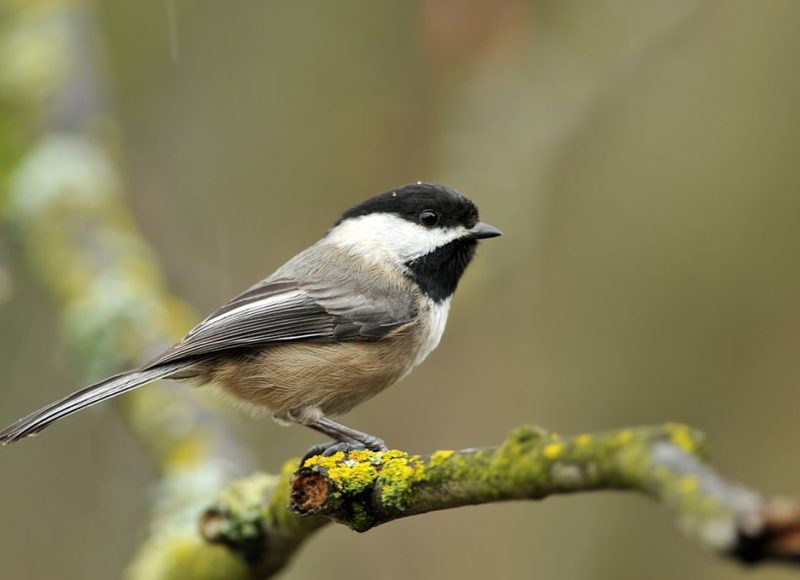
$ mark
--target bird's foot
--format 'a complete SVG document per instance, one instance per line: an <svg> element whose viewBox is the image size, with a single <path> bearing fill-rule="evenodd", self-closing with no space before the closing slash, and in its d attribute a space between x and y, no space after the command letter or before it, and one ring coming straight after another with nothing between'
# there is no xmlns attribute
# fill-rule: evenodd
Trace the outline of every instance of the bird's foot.
<svg viewBox="0 0 800 580"><path fill-rule="evenodd" d="M364 448L374 452L384 452L389 450L389 448L385 442L381 439L377 437L367 434L363 434L363 439L360 441Z"/></svg>
<svg viewBox="0 0 800 580"><path fill-rule="evenodd" d="M311 458L317 456L330 457L339 452L347 454L352 451L361 450L368 450L378 452L388 451L388 447L383 440L373 436L366 436L363 442L349 441L331 441L314 445L306 452L300 463L300 467L304 466L306 461Z"/></svg>
<svg viewBox="0 0 800 580"><path fill-rule="evenodd" d="M339 452L347 453L354 450L362 450L366 448L366 446L360 443L352 442L329 441L324 443L316 444L309 449L303 457L300 463L302 467L309 458L317 456L329 457L334 455Z"/></svg>

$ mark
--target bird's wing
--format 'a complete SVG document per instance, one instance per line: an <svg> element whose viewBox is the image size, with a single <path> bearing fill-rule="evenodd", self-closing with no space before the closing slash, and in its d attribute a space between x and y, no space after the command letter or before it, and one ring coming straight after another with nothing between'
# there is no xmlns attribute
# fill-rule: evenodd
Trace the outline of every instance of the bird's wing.
<svg viewBox="0 0 800 580"><path fill-rule="evenodd" d="M290 279L275 279L260 283L234 298L195 327L181 341L143 368L149 368L210 353L287 341L338 342L357 340L376 340L411 321L415 314L413 307L389 308L386 300L362 300L349 289L323 284L302 284Z"/></svg>

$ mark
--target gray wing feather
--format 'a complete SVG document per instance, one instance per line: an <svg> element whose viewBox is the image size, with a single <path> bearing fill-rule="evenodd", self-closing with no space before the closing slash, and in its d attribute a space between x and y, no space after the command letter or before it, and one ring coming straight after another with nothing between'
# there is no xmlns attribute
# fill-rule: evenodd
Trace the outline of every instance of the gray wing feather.
<svg viewBox="0 0 800 580"><path fill-rule="evenodd" d="M405 279L370 275L365 265L347 254L323 248L318 243L291 260L272 277L240 294L198 325L183 339L155 360L135 370L111 377L83 389L24 418L0 432L0 446L36 433L60 418L160 378L190 376L196 357L237 348L289 341L339 342L357 340L375 340L412 321L416 314L416 304L413 291L403 285Z"/></svg>
<svg viewBox="0 0 800 580"><path fill-rule="evenodd" d="M398 314L387 309L384 301L362 300L363 296L350 294L348 307L348 289L321 284L304 285L292 280L280 278L265 281L240 294L203 321L168 351L143 368L147 368L221 351L287 341L338 342L357 340L376 340L413 319L414 312L409 310Z"/></svg>

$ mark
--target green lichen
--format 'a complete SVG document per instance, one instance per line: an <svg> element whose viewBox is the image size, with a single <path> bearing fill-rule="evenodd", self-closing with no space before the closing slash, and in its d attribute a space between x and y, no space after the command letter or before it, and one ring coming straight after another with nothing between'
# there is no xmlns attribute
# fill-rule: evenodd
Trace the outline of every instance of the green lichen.
<svg viewBox="0 0 800 580"><path fill-rule="evenodd" d="M225 547L206 543L192 530L180 534L175 527L155 538L146 541L137 557L124 573L125 580L151 580L157 578L161 580L181 580L188 578L199 580L245 580L252 577L251 572L243 561Z"/></svg>
<svg viewBox="0 0 800 580"><path fill-rule="evenodd" d="M262 533L263 523L263 504L264 498L268 491L276 485L277 477L262 473L257 473L246 478L237 481L227 486L218 496L211 509L222 516L215 520L216 534L233 543L241 543L256 537Z"/></svg>
<svg viewBox="0 0 800 580"><path fill-rule="evenodd" d="M659 463L652 450L655 443L669 443L692 456L700 449L701 435L685 426L672 424L658 427L640 427L566 437L532 426L524 426L514 429L499 447L464 451L442 450L433 453L425 463L419 456L396 450L381 453L361 451L309 459L304 466L325 474L334 489L326 513L360 531L364 531L384 521L406 514L497 500L521 498L531 499L583 489L641 489L681 510L714 514L721 507L708 499L696 477L678 477L669 467Z"/></svg>
<svg viewBox="0 0 800 580"><path fill-rule="evenodd" d="M369 510L365 505L360 502L355 502L351 505L349 525L354 531L361 532L369 530L375 521Z"/></svg>
<svg viewBox="0 0 800 580"><path fill-rule="evenodd" d="M450 451L440 451L432 455L427 467L425 477L425 481L430 484L437 484L444 481L451 481L456 480L461 481L478 474L475 471L475 462L471 458L469 462L463 454Z"/></svg>
<svg viewBox="0 0 800 580"><path fill-rule="evenodd" d="M401 511L406 509L412 496L414 486L425 479L425 464L418 455L410 456L406 452L394 451L389 451L384 458L380 473L381 495L381 501L388 508Z"/></svg>
<svg viewBox="0 0 800 580"><path fill-rule="evenodd" d="M544 483L549 479L548 470L551 463L561 454L565 447L564 440L559 436L534 426L522 426L513 430L499 448L494 452L486 452L490 463L478 470L477 474L483 486L483 496L489 498L502 496L520 488L520 482L531 480Z"/></svg>

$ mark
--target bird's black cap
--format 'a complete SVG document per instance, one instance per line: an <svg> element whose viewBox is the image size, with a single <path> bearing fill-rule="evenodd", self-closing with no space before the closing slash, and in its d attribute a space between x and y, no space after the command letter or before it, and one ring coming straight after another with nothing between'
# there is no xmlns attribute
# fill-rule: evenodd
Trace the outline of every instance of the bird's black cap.
<svg viewBox="0 0 800 580"><path fill-rule="evenodd" d="M474 203L456 190L440 184L418 182L399 187L372 197L344 213L336 225L347 219L377 213L391 213L409 221L417 222L421 213L425 210L435 211L440 217L438 225L442 227L454 227L460 225L470 229L479 222L478 210Z"/></svg>

